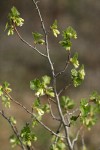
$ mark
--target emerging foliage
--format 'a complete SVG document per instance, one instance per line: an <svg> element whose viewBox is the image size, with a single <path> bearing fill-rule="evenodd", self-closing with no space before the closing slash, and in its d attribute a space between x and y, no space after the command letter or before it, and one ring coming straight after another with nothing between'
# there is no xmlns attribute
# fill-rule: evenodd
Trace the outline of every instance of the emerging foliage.
<svg viewBox="0 0 100 150"><path fill-rule="evenodd" d="M41 79L37 79L30 81L30 88L35 91L35 95L39 97L40 96L47 95L51 97L55 97L54 96L53 88L50 86L48 86L50 83L51 78L48 76L47 75L43 76Z"/></svg>
<svg viewBox="0 0 100 150"><path fill-rule="evenodd" d="M23 150L29 150L33 149L34 142L38 140L38 139L35 133L35 128L40 125L49 132L52 137L51 140L51 144L49 148L51 150L75 150L75 144L77 143L79 135L83 133L83 129L84 125L89 131L95 124L98 119L98 115L100 112L100 96L97 92L93 92L88 99L84 98L81 99L79 106L77 106L75 100L70 98L70 97L67 91L62 97L62 93L66 90L73 84L75 88L79 86L84 81L85 75L84 65L80 65L78 58L78 53L74 53L72 57L71 54L72 39L77 39L77 34L75 30L70 26L66 28L66 29L62 31L62 37L63 39L59 42L63 48L67 51L68 60L66 60L66 64L65 68L61 71L57 73L53 63L51 59L50 52L48 45L48 34L49 34L46 30L37 2L33 1L39 16L42 28L43 35L37 32L32 32L35 47L24 40L18 31L16 27L21 27L25 21L20 16L20 14L17 9L13 6L8 16L8 21L5 28L8 30L8 35L13 35L15 31L22 42L23 42L34 50L39 54L47 59L51 69L50 69L52 77L45 75L39 78L36 78L30 81L30 89L34 91L35 95L32 104L30 104L31 108L29 109L25 106L20 103L22 102L17 101L11 97L10 92L12 91L8 82L4 82L3 84L0 84L0 94L2 105L2 107L11 108L11 102L14 103L23 109L29 115L29 123L25 123L19 131L17 128L17 121L14 116L6 117L4 109L0 110L0 114L10 125L14 134L10 137L10 141L12 148L19 146ZM70 84L66 86L58 91L58 81L59 83L58 77L64 74L68 68L70 63L71 67L70 72L71 79ZM49 117L56 121L57 121L56 128L55 130L45 124L43 118L48 112ZM56 38L60 33L56 19L50 28ZM75 137L70 134L72 125L77 128L80 124L80 129L78 129L78 133ZM45 54L40 51L37 47L37 44L45 44ZM85 144L83 144L82 150L86 150L87 148ZM56 110L56 117L55 114L55 109ZM82 127L82 132L80 131Z"/></svg>
<svg viewBox="0 0 100 150"><path fill-rule="evenodd" d="M45 41L42 39L43 35L39 33L34 33L32 32L33 37L34 41L34 44L42 44L43 45Z"/></svg>
<svg viewBox="0 0 100 150"><path fill-rule="evenodd" d="M62 34L63 38L63 40L59 42L62 46L64 48L69 51L71 50L71 48L72 44L71 39L76 39L77 38L77 34L75 30L73 28L69 26L69 27L64 30Z"/></svg>
<svg viewBox="0 0 100 150"><path fill-rule="evenodd" d="M56 19L51 27L50 27L52 31L54 36L57 37L60 33L60 31L58 29L57 21Z"/></svg>
<svg viewBox="0 0 100 150"><path fill-rule="evenodd" d="M16 8L16 7L13 6L11 9L11 10L8 16L8 22L6 24L5 31L7 28L8 32L8 35L13 35L14 33L14 27L16 26L20 26L21 27L24 23L24 18L23 20L20 16L20 14Z"/></svg>

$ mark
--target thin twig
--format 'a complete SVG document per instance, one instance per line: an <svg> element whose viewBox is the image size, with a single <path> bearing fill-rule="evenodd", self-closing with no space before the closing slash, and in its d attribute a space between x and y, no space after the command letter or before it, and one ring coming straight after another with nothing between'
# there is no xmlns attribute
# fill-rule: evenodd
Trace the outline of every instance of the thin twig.
<svg viewBox="0 0 100 150"><path fill-rule="evenodd" d="M50 57L48 43L48 35L45 27L41 13L36 1L34 0L32 0L37 10L38 15L40 19L41 25L42 28L44 33L45 39L45 43L47 55L48 61L50 64L53 76L55 76L53 64Z"/></svg>
<svg viewBox="0 0 100 150"><path fill-rule="evenodd" d="M82 139L82 145L83 149L87 149L86 146L84 138L84 130L83 133L81 137Z"/></svg>
<svg viewBox="0 0 100 150"><path fill-rule="evenodd" d="M60 118L55 117L55 115L53 113L51 105L49 98L48 101L50 108L50 113L53 119L58 120L56 121L61 121Z"/></svg>
<svg viewBox="0 0 100 150"><path fill-rule="evenodd" d="M18 36L22 42L23 42L30 47L36 51L42 56L47 58L47 55L46 55L42 53L35 47L30 44L25 40L23 38L20 34L15 26L14 27L14 28Z"/></svg>
<svg viewBox="0 0 100 150"><path fill-rule="evenodd" d="M56 104L56 101L54 99L50 98L48 99L55 104Z"/></svg>
<svg viewBox="0 0 100 150"><path fill-rule="evenodd" d="M81 126L79 130L77 132L76 137L73 139L72 144L73 149L74 147L74 146L78 139L81 131L83 128L83 126Z"/></svg>
<svg viewBox="0 0 100 150"><path fill-rule="evenodd" d="M71 112L68 112L69 115L72 115L79 111L80 114L80 112L79 108L77 108Z"/></svg>
<svg viewBox="0 0 100 150"><path fill-rule="evenodd" d="M66 62L64 69L56 74L56 78L57 77L66 71L68 67L70 62L71 52L69 50L68 56L68 60Z"/></svg>
<svg viewBox="0 0 100 150"><path fill-rule="evenodd" d="M73 83L69 83L69 84L60 90L58 94L60 96L62 92L63 92L69 88L72 84Z"/></svg>
<svg viewBox="0 0 100 150"><path fill-rule="evenodd" d="M20 142L21 145L20 145L23 150L27 150L26 149L23 144L19 135L18 131L16 129L18 128L14 127L16 126L12 124L9 118L8 119L6 115L5 115L3 110L1 111L0 109L0 113L3 117L4 118L7 120L11 127L13 131L17 137Z"/></svg>
<svg viewBox="0 0 100 150"><path fill-rule="evenodd" d="M59 126L56 132L57 134L61 132L60 131L62 127L62 123L60 122Z"/></svg>
<svg viewBox="0 0 100 150"><path fill-rule="evenodd" d="M40 10L37 4L39 1L32 0L37 10L39 18L40 18L41 24L44 34L45 36L47 34L46 30L42 17Z"/></svg>

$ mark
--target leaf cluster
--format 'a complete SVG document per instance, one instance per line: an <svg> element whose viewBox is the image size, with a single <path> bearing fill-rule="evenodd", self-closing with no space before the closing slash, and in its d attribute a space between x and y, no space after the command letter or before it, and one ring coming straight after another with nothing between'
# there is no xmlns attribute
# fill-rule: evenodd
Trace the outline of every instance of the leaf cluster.
<svg viewBox="0 0 100 150"><path fill-rule="evenodd" d="M8 95L7 96L7 92L9 94L12 90L9 86L11 85L9 83L5 81L2 86L1 84L0 87L0 96L2 100L2 103L5 107L10 108L10 99Z"/></svg>
<svg viewBox="0 0 100 150"><path fill-rule="evenodd" d="M64 48L69 51L70 51L72 44L71 39L76 39L77 38L77 34L75 30L71 27L70 26L64 30L62 36L63 36L63 40L59 42L62 46Z"/></svg>
<svg viewBox="0 0 100 150"><path fill-rule="evenodd" d="M54 136L52 139L52 143L53 143L50 148L50 150L65 150L66 148L66 144L65 146L64 139L63 138L57 137Z"/></svg>
<svg viewBox="0 0 100 150"><path fill-rule="evenodd" d="M71 70L71 76L73 83L74 87L76 87L80 85L84 79L85 75L84 65L83 65L78 69L75 68Z"/></svg>
<svg viewBox="0 0 100 150"><path fill-rule="evenodd" d="M42 37L43 37L43 35L39 33L35 32L37 33L32 32L33 38L34 40L34 44L42 44L43 45L45 41L44 41Z"/></svg>
<svg viewBox="0 0 100 150"><path fill-rule="evenodd" d="M92 126L95 125L95 124L97 120L97 115L100 111L100 96L97 92L93 92L90 96L89 100L88 100L84 98L81 100L80 105L80 119L82 123L86 126L87 126L88 129L91 129Z"/></svg>
<svg viewBox="0 0 100 150"><path fill-rule="evenodd" d="M73 108L74 106L74 101L67 96L62 96L60 101L61 105L62 108L66 111Z"/></svg>
<svg viewBox="0 0 100 150"><path fill-rule="evenodd" d="M60 33L60 31L58 29L57 21L56 19L51 27L50 27L52 31L54 36L57 37Z"/></svg>
<svg viewBox="0 0 100 150"><path fill-rule="evenodd" d="M23 20L20 16L20 14L16 8L16 7L13 6L11 9L11 11L8 15L8 22L6 24L5 31L7 28L8 32L8 35L13 35L14 33L14 27L16 26L20 26L21 27L24 23L24 18Z"/></svg>
<svg viewBox="0 0 100 150"><path fill-rule="evenodd" d="M37 79L37 78L31 81L30 82L30 88L35 91L35 95L39 97L40 96L46 95L52 97L54 97L54 94L53 89L50 85L49 87L51 79L49 76L46 75L44 76L40 79Z"/></svg>
<svg viewBox="0 0 100 150"><path fill-rule="evenodd" d="M30 127L28 123L22 128L22 129L19 136L21 139L22 143L26 146L27 146L31 147L32 143L33 142L37 140L37 138ZM12 148L13 148L18 145L20 145L20 142L18 138L14 135L13 134L10 138L10 142L12 146Z"/></svg>

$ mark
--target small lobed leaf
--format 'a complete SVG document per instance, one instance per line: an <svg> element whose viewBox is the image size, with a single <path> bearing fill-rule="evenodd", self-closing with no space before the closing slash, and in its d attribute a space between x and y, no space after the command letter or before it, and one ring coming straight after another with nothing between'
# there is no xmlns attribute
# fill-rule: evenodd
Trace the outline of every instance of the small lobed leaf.
<svg viewBox="0 0 100 150"><path fill-rule="evenodd" d="M3 84L2 89L6 91L8 93L9 93L13 90L9 87L11 85L9 83L5 81Z"/></svg>
<svg viewBox="0 0 100 150"><path fill-rule="evenodd" d="M72 38L76 39L77 38L77 34L75 30L70 26L64 31L63 36L66 37Z"/></svg>
<svg viewBox="0 0 100 150"><path fill-rule="evenodd" d="M20 141L18 139L15 135L11 135L13 136L10 136L10 141L12 148L17 147L15 146L20 145Z"/></svg>
<svg viewBox="0 0 100 150"><path fill-rule="evenodd" d="M42 109L44 112L49 113L50 112L50 108L49 104L44 104L42 107Z"/></svg>
<svg viewBox="0 0 100 150"><path fill-rule="evenodd" d="M7 108L10 108L10 98L8 96L4 95L2 95L1 99L2 97L2 101L3 105Z"/></svg>
<svg viewBox="0 0 100 150"><path fill-rule="evenodd" d="M46 75L42 77L42 82L45 84L43 85L47 85L50 84L51 78L48 76Z"/></svg>
<svg viewBox="0 0 100 150"><path fill-rule="evenodd" d="M79 71L79 75L80 79L84 80L85 74L84 65L82 65Z"/></svg>
<svg viewBox="0 0 100 150"><path fill-rule="evenodd" d="M74 101L67 96L62 96L61 99L60 104L61 102L61 107L66 110L68 109L72 109L74 106Z"/></svg>
<svg viewBox="0 0 100 150"><path fill-rule="evenodd" d="M11 12L10 12L12 16L16 16L16 17L20 15L20 14L14 5L11 9Z"/></svg>
<svg viewBox="0 0 100 150"><path fill-rule="evenodd" d="M17 122L16 121L14 117L12 116L9 118L12 124L15 125L16 125Z"/></svg>
<svg viewBox="0 0 100 150"><path fill-rule="evenodd" d="M67 50L70 51L72 44L71 40L72 38L75 39L77 38L77 34L75 30L71 27L70 26L64 30L62 34L63 40L59 42L62 46L63 47Z"/></svg>
<svg viewBox="0 0 100 150"><path fill-rule="evenodd" d="M90 101L94 102L95 104L100 105L100 96L97 91L96 91L92 92L92 94L90 96Z"/></svg>
<svg viewBox="0 0 100 150"><path fill-rule="evenodd" d="M57 21L56 19L51 27L50 27L52 31L54 36L57 37L60 33L60 31L58 29Z"/></svg>
<svg viewBox="0 0 100 150"><path fill-rule="evenodd" d="M66 144L64 143L64 139L63 139L59 137L60 138L53 137L52 140L53 144L51 145L50 150L66 150ZM55 141L56 141L56 142L55 143Z"/></svg>
<svg viewBox="0 0 100 150"><path fill-rule="evenodd" d="M73 57L73 58L70 59L70 62L75 66L73 67L77 68L79 67L78 54L78 53L75 53Z"/></svg>
<svg viewBox="0 0 100 150"><path fill-rule="evenodd" d="M4 95L3 94L3 88L1 84L0 86L0 96Z"/></svg>
<svg viewBox="0 0 100 150"><path fill-rule="evenodd" d="M30 81L30 88L35 91L35 95L39 97L40 96L47 95L51 97L55 97L54 96L53 88L48 86L50 84L51 78L48 76L46 75L41 78L42 79L37 79Z"/></svg>
<svg viewBox="0 0 100 150"><path fill-rule="evenodd" d="M55 95L52 87L47 87L45 92L46 94L47 95L51 97L55 97Z"/></svg>
<svg viewBox="0 0 100 150"><path fill-rule="evenodd" d="M64 48L68 51L70 51L72 44L73 43L69 40L64 39L64 40L59 42L62 46Z"/></svg>
<svg viewBox="0 0 100 150"><path fill-rule="evenodd" d="M32 141L36 141L37 139L37 138L30 128L28 123L27 125L26 123L26 127L25 125L21 131L20 136L24 145L28 145L30 147L32 143Z"/></svg>
<svg viewBox="0 0 100 150"><path fill-rule="evenodd" d="M42 45L46 42L42 39L43 35L42 34L35 32L37 33L32 32L33 38L34 40L34 44L42 44Z"/></svg>
<svg viewBox="0 0 100 150"><path fill-rule="evenodd" d="M14 33L14 27L16 26L20 26L21 27L24 23L24 19L20 17L20 14L16 8L16 7L13 6L11 9L10 13L8 15L8 22L6 23L5 30L8 30L8 36L11 35L15 34Z"/></svg>
<svg viewBox="0 0 100 150"><path fill-rule="evenodd" d="M74 87L76 87L80 85L84 79L85 75L85 72L83 64L78 70L76 69L72 69L71 72L71 76L73 83Z"/></svg>
<svg viewBox="0 0 100 150"><path fill-rule="evenodd" d="M93 105L89 103L86 99L82 99L80 105L80 119L83 124L90 130L93 125L95 125L96 121L97 121L97 117L96 116L98 112L98 109L96 105Z"/></svg>

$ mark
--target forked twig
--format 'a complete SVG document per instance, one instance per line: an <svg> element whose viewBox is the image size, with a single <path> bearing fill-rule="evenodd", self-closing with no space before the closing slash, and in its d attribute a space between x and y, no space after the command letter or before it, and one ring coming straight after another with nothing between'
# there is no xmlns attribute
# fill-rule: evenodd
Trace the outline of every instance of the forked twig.
<svg viewBox="0 0 100 150"><path fill-rule="evenodd" d="M69 50L68 56L68 60L67 58L66 63L64 69L56 74L55 76L57 77L66 71L68 67L70 62L71 52Z"/></svg>
<svg viewBox="0 0 100 150"><path fill-rule="evenodd" d="M14 25L14 30L15 30L20 40L27 45L36 51L42 56L47 58L47 55L46 55L42 53L35 47L30 44L25 40L23 38L20 34L15 26Z"/></svg>

